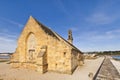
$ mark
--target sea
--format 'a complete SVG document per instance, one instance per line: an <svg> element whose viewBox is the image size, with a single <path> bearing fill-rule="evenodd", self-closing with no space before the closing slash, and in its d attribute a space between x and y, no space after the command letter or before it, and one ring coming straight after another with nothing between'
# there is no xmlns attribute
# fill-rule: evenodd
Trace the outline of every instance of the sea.
<svg viewBox="0 0 120 80"><path fill-rule="evenodd" d="M120 56L112 56L112 58L119 60L120 60Z"/></svg>
<svg viewBox="0 0 120 80"><path fill-rule="evenodd" d="M9 59L11 57L9 56L4 56L0 55L0 59Z"/></svg>

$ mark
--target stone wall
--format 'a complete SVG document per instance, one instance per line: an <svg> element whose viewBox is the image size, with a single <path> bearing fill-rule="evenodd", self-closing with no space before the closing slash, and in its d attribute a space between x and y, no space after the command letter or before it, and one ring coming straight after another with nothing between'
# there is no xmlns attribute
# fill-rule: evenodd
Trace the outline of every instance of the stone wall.
<svg viewBox="0 0 120 80"><path fill-rule="evenodd" d="M16 56L18 62L16 65L16 63L11 64L14 66L17 65L16 66L28 68L27 66L29 66L30 69L34 69L43 73L47 71L53 71L63 73L67 73L71 74L77 66L77 61L76 57L78 53L74 49L73 51L71 45L62 39L61 37L57 36L60 39L57 39L54 35L50 35L47 31L46 33L42 27L43 25L38 24L31 16L27 23L20 36L18 40L18 46L16 50L16 51L13 56L14 56L13 60L14 62ZM36 57L40 54L41 48L44 46L48 47L41 57ZM34 52L30 53L32 52L28 52L32 50ZM32 55L33 57L33 59L29 59L31 58ZM20 55L18 56L17 56L14 55ZM43 51L45 50L43 49L42 49Z"/></svg>
<svg viewBox="0 0 120 80"><path fill-rule="evenodd" d="M72 70L72 72L75 70L78 65L78 59L77 61L78 52L76 50L72 49L72 58L71 62L72 66L71 64Z"/></svg>
<svg viewBox="0 0 120 80"><path fill-rule="evenodd" d="M71 68L71 53L70 55L71 51L70 49L71 49L67 44L66 45L64 41L60 41L50 36L48 38L48 45L49 43L48 48L48 52L47 50L48 56L48 69L49 71L53 71L63 73L68 73L68 70L70 74Z"/></svg>

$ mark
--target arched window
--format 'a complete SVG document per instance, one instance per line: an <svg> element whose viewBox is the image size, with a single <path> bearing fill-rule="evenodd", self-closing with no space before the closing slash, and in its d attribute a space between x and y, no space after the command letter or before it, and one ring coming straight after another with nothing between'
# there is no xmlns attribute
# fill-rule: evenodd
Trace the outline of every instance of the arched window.
<svg viewBox="0 0 120 80"><path fill-rule="evenodd" d="M30 33L27 39L27 54L28 60L33 60L35 56L36 43L36 39L33 33Z"/></svg>

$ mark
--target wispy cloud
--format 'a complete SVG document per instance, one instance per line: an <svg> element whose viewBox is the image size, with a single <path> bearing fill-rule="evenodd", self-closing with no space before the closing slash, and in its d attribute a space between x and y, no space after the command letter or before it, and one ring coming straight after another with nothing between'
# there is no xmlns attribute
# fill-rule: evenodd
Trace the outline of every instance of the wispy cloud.
<svg viewBox="0 0 120 80"><path fill-rule="evenodd" d="M1 21L7 24L8 24L8 23L13 25L17 27L21 27L19 28L23 27L23 24L21 24L17 22L6 18L0 17L0 20L3 20Z"/></svg>
<svg viewBox="0 0 120 80"><path fill-rule="evenodd" d="M96 25L100 25L109 24L113 23L119 19L120 19L120 14L119 16L120 12L118 9L118 5L120 4L118 4L120 1L118 0L101 0L103 1L99 1L97 5L95 7L93 11L87 16L85 20L89 23Z"/></svg>
<svg viewBox="0 0 120 80"><path fill-rule="evenodd" d="M120 29L116 29L116 30L107 31L106 34L111 35L112 34L116 34L120 35Z"/></svg>
<svg viewBox="0 0 120 80"><path fill-rule="evenodd" d="M16 47L16 39L11 37L12 38L8 37L12 35L7 35L9 36L0 36L0 44L1 48L0 46L0 52L14 52Z"/></svg>
<svg viewBox="0 0 120 80"><path fill-rule="evenodd" d="M0 29L1 27L0 32L0 44L1 48L0 46L0 52L14 52L16 47L16 45L18 34L17 29L19 28L20 30L23 26L23 25L19 23L12 20L1 17L0 18Z"/></svg>
<svg viewBox="0 0 120 80"><path fill-rule="evenodd" d="M107 40L110 39L120 39L120 29L118 29L114 30L106 31L103 35L99 35L101 36L101 39L104 39L102 40L107 39Z"/></svg>
<svg viewBox="0 0 120 80"><path fill-rule="evenodd" d="M117 30L110 30L102 33L100 32L95 31L82 34L84 35L80 37L82 38L89 41L91 40L92 41L99 41L97 42L101 41L110 40L111 38L111 40L115 39L119 39L120 37L120 29L115 29Z"/></svg>
<svg viewBox="0 0 120 80"><path fill-rule="evenodd" d="M120 45L119 41L120 37L120 27L119 29L115 29L102 32L102 33L99 31L92 31L86 32L79 34L73 35L74 41L74 43L80 50L85 51L97 51L112 50L119 50L120 46L118 45Z"/></svg>
<svg viewBox="0 0 120 80"><path fill-rule="evenodd" d="M64 13L67 15L65 16L71 16L69 12L65 6L62 0L55 0L55 4L59 9L60 10Z"/></svg>
<svg viewBox="0 0 120 80"><path fill-rule="evenodd" d="M0 44L1 48L0 46L0 52L14 52L16 48L17 44L16 44L19 33L19 31L23 26L23 25L17 22L6 18L0 17L0 29L1 27L0 32Z"/></svg>
<svg viewBox="0 0 120 80"><path fill-rule="evenodd" d="M8 38L16 39L17 37L17 35L15 34L10 34L2 32L1 34L0 32L0 36L2 36Z"/></svg>
<svg viewBox="0 0 120 80"><path fill-rule="evenodd" d="M112 16L107 15L109 14L101 13L93 13L93 14L86 18L86 21L93 24L99 25L103 24L107 24L111 23L115 21L116 17Z"/></svg>

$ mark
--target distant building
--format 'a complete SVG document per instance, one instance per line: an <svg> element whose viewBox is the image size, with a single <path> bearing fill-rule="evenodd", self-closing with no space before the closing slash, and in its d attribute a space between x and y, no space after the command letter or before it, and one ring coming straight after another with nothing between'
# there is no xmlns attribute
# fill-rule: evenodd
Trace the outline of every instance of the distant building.
<svg viewBox="0 0 120 80"><path fill-rule="evenodd" d="M63 73L72 74L72 73L80 63L82 61L83 53L72 44L73 39L72 36L72 32L73 31L69 30L68 39L68 41L67 41L55 32L45 26L39 22L31 16L30 17L21 34L18 40L18 45L14 54L12 55L11 62L12 67L24 68L31 69L38 71L41 73L43 73L49 71L53 71Z"/></svg>

